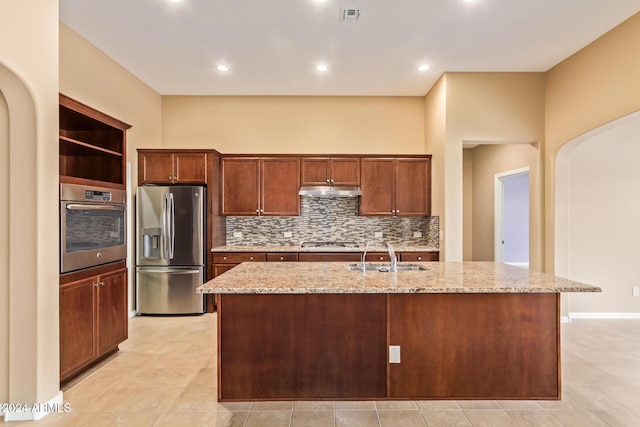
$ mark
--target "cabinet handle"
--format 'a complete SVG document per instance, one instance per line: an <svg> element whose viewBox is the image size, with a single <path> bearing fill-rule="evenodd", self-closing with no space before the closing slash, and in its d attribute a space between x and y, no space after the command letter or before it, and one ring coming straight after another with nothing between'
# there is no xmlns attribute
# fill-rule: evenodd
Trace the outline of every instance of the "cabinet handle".
<svg viewBox="0 0 640 427"><path fill-rule="evenodd" d="M326 182L329 183L330 183L330 179L326 179Z"/></svg>
<svg viewBox="0 0 640 427"><path fill-rule="evenodd" d="M264 213L264 209L261 209L260 212L263 213Z"/></svg>
<svg viewBox="0 0 640 427"><path fill-rule="evenodd" d="M284 257L282 256L281 255L280 260L284 260Z"/></svg>
<svg viewBox="0 0 640 427"><path fill-rule="evenodd" d="M252 256L251 255L250 260L254 260L254 257Z"/></svg>
<svg viewBox="0 0 640 427"><path fill-rule="evenodd" d="M257 209L255 210L257 214L258 213L260 212L260 209Z"/></svg>
<svg viewBox="0 0 640 427"><path fill-rule="evenodd" d="M381 261L385 258L382 256L380 256L379 259Z"/></svg>
<svg viewBox="0 0 640 427"><path fill-rule="evenodd" d="M419 256L417 258L419 261L423 259L421 258L423 257Z"/></svg>
<svg viewBox="0 0 640 427"><path fill-rule="evenodd" d="M334 179L331 179L331 183L334 183Z"/></svg>
<svg viewBox="0 0 640 427"><path fill-rule="evenodd" d="M99 287L100 285L99 281L98 283L96 283L95 282L94 287Z"/></svg>
<svg viewBox="0 0 640 427"><path fill-rule="evenodd" d="M227 256L223 256L223 260L227 260Z"/></svg>

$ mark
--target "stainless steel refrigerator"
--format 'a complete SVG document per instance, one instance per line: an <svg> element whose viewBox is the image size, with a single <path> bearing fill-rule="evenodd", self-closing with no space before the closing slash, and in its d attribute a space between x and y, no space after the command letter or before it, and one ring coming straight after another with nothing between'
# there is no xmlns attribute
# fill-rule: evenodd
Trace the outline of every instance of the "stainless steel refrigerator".
<svg viewBox="0 0 640 427"><path fill-rule="evenodd" d="M196 293L196 288L204 282L205 272L205 233L206 225L205 210L206 188L199 186L142 186L137 188L136 205L137 232L136 247L136 306L138 314L195 314L204 312L204 295Z"/></svg>

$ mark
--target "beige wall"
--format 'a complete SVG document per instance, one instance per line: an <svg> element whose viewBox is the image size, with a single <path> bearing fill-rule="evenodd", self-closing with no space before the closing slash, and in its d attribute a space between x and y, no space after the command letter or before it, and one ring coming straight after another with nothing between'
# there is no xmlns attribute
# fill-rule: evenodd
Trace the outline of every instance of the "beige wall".
<svg viewBox="0 0 640 427"><path fill-rule="evenodd" d="M0 15L11 19L3 19L0 28L0 91L4 106L0 110L0 123L4 123L0 143L9 146L9 172L1 176L3 195L9 206L0 213L0 226L8 235L4 248L9 250L11 256L3 252L3 269L0 283L1 294L9 297L0 299L0 336L2 340L0 402L16 402L43 403L60 397L58 369L59 365L58 322L58 240L57 189L58 165L57 160L58 108L58 2L54 0L5 0L0 3Z"/></svg>
<svg viewBox="0 0 640 427"><path fill-rule="evenodd" d="M473 151L470 149L463 149L463 261L473 261L473 215L474 211L473 194ZM487 206L484 202L481 206Z"/></svg>
<svg viewBox="0 0 640 427"><path fill-rule="evenodd" d="M424 98L425 106L425 152L432 155L432 215L440 217L440 230L443 230L446 223L445 204L445 159L444 155L446 146L446 92L447 78L444 74ZM440 259L444 261L446 252L446 240L440 240Z"/></svg>
<svg viewBox="0 0 640 427"><path fill-rule="evenodd" d="M162 133L164 146L174 148L213 148L222 153L317 153L321 154L374 153L424 154L424 102L422 97L340 97L234 96L162 96Z"/></svg>
<svg viewBox="0 0 640 427"><path fill-rule="evenodd" d="M600 294L568 294L568 313L640 313L640 298L632 298L632 286L640 286L640 265L637 261L640 256L638 245L640 241L640 169L637 162L640 157L640 111L632 118L618 121L615 125L589 136L570 150L569 160L564 163L561 158L558 164L566 168L566 200L558 200L557 211L565 211L566 221L557 221L557 234L566 236L565 252L557 250L558 270L566 264L566 271L557 271L559 275L566 275L573 279L600 286L604 291ZM557 180L559 186L564 178L558 175Z"/></svg>
<svg viewBox="0 0 640 427"><path fill-rule="evenodd" d="M137 147L161 147L161 122L162 116L160 95L128 71L61 22L60 27L60 92L133 126L127 132L127 159L131 164L130 183L133 193L137 184ZM130 260L134 257L134 235L135 213L130 203L128 236ZM132 261L128 263L129 271L129 307L131 311L135 310L135 290L133 283Z"/></svg>
<svg viewBox="0 0 640 427"><path fill-rule="evenodd" d="M495 175L498 174L528 167L530 183L539 182L540 177L537 172L538 152L536 148L529 144L484 144L471 149L465 150L467 164L465 170L470 169L471 183L464 188L472 194L465 194L465 200L472 198L471 211L469 216L469 207L465 205L465 218L470 216L471 224L465 224L465 229L472 234L464 236L467 252L471 247L471 256L470 261L494 261L494 217ZM531 211L534 206L531 199L529 204ZM531 230L530 224L530 234L535 234L537 230Z"/></svg>
<svg viewBox="0 0 640 427"><path fill-rule="evenodd" d="M131 128L127 133L127 159L132 162L132 184L137 186L137 147L162 147L161 133L162 103L160 95L93 45L66 26L60 23L60 92L129 124Z"/></svg>
<svg viewBox="0 0 640 427"><path fill-rule="evenodd" d="M446 141L443 155L445 172L443 182L437 184L444 186L445 217L444 226L446 248L445 259L449 261L461 261L463 257L464 242L463 235L464 224L463 217L463 163L462 142L520 143L525 142L542 144L544 137L544 73L446 73ZM542 270L542 185L541 178L536 182L532 182L532 228L530 262L531 269ZM541 160L536 164L536 170L541 170Z"/></svg>
<svg viewBox="0 0 640 427"><path fill-rule="evenodd" d="M547 272L554 272L555 244L555 192L556 158L560 148L573 139L614 120L640 110L640 55L637 50L640 45L640 12L586 47L551 69L546 74L546 113L545 156L545 263Z"/></svg>

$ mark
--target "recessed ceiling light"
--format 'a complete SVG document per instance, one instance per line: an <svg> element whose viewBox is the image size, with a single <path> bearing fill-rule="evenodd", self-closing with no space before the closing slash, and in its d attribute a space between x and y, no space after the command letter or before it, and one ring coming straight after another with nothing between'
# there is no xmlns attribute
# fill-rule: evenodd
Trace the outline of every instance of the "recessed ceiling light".
<svg viewBox="0 0 640 427"><path fill-rule="evenodd" d="M419 71L426 71L430 69L430 66L426 64L421 64L418 68Z"/></svg>
<svg viewBox="0 0 640 427"><path fill-rule="evenodd" d="M225 72L229 71L229 67L225 65L218 65L216 68L217 70L221 72Z"/></svg>
<svg viewBox="0 0 640 427"><path fill-rule="evenodd" d="M325 65L321 64L321 65L316 66L316 71L323 72L327 71L328 69L329 68Z"/></svg>

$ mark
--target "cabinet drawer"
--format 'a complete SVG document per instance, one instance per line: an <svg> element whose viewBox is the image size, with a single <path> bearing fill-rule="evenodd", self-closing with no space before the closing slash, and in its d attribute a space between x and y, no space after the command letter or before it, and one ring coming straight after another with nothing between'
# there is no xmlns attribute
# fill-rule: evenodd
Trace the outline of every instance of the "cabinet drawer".
<svg viewBox="0 0 640 427"><path fill-rule="evenodd" d="M372 262L381 262L379 261L389 262L390 258L388 253L367 253L366 258L365 256L365 261Z"/></svg>
<svg viewBox="0 0 640 427"><path fill-rule="evenodd" d="M329 253L299 253L299 261L302 262L356 262L361 261L361 255L359 252L347 253L336 253L333 252Z"/></svg>
<svg viewBox="0 0 640 427"><path fill-rule="evenodd" d="M261 252L235 252L231 253L213 253L213 259L214 263L231 263L254 262L262 262L266 261L266 254Z"/></svg>
<svg viewBox="0 0 640 427"><path fill-rule="evenodd" d="M400 255L400 261L439 261L439 252L402 252Z"/></svg>
<svg viewBox="0 0 640 427"><path fill-rule="evenodd" d="M266 254L266 258L267 262L284 262L289 261L289 262L293 261L294 262L298 261L298 255L297 251L292 253L288 252L286 253L268 253Z"/></svg>

